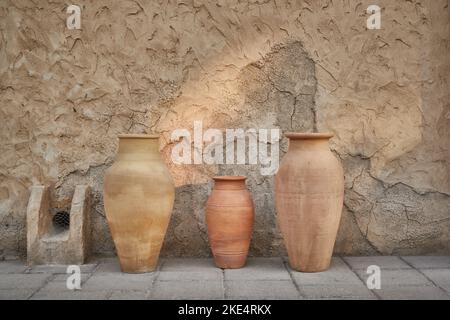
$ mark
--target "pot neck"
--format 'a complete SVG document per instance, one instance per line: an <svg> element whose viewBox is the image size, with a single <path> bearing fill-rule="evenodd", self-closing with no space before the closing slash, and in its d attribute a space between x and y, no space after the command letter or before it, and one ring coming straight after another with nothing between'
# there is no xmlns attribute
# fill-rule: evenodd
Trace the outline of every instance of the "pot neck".
<svg viewBox="0 0 450 320"><path fill-rule="evenodd" d="M156 160L161 159L159 148L159 138L153 136L143 137L134 137L121 136L119 139L119 146L117 155L117 159L122 160L140 161L145 160Z"/></svg>
<svg viewBox="0 0 450 320"><path fill-rule="evenodd" d="M328 151L330 150L329 145L329 138L304 139L292 139L292 137L289 141L289 151L295 151L299 150L304 151Z"/></svg>
<svg viewBox="0 0 450 320"><path fill-rule="evenodd" d="M238 177L230 176L228 177L215 177L213 178L215 182L214 187L214 189L221 190L241 190L246 189L245 177Z"/></svg>

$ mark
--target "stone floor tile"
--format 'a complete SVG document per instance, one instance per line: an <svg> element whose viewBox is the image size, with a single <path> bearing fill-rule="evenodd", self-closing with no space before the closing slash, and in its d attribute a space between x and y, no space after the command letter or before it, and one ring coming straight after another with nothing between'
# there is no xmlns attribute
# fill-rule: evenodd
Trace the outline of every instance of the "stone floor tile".
<svg viewBox="0 0 450 320"><path fill-rule="evenodd" d="M156 281L150 291L149 299L168 299L172 300L187 299L223 299L224 294L223 291L223 285L221 281Z"/></svg>
<svg viewBox="0 0 450 320"><path fill-rule="evenodd" d="M341 257L334 256L331 260L329 270L349 270L349 268L347 264L343 261ZM302 271L297 271L293 269L290 265L289 260L288 258L284 258L284 260L289 269L290 270L296 272L300 272Z"/></svg>
<svg viewBox="0 0 450 320"><path fill-rule="evenodd" d="M160 267L160 271L184 271L182 272L190 271L199 272L211 270L222 270L215 266L214 262L212 258L172 258L170 259L163 259L160 262L161 266Z"/></svg>
<svg viewBox="0 0 450 320"><path fill-rule="evenodd" d="M72 290L60 291L39 291L34 294L29 300L103 300L108 298L109 293L106 291L92 291L76 290L70 291Z"/></svg>
<svg viewBox="0 0 450 320"><path fill-rule="evenodd" d="M65 274L67 273L67 269L69 265L37 265L29 268L28 273L44 273L61 274ZM83 265L79 265L81 273L89 273L94 271L97 266L97 264L85 264Z"/></svg>
<svg viewBox="0 0 450 320"><path fill-rule="evenodd" d="M442 288L449 293L450 293L450 269L421 269L421 272L425 274L426 277L432 281L438 286Z"/></svg>
<svg viewBox="0 0 450 320"><path fill-rule="evenodd" d="M109 297L110 300L145 300L148 296L149 292L148 291L134 290L116 290L112 292L112 293Z"/></svg>
<svg viewBox="0 0 450 320"><path fill-rule="evenodd" d="M414 269L383 270L382 268L381 273L381 288L388 287L414 286L433 286L433 284L423 275L418 271ZM369 276L365 270L358 270L356 271L359 275L365 282Z"/></svg>
<svg viewBox="0 0 450 320"><path fill-rule="evenodd" d="M225 269L224 272L225 280L291 280L289 273L286 268L281 258L248 258L247 263L243 268L237 269Z"/></svg>
<svg viewBox="0 0 450 320"><path fill-rule="evenodd" d="M322 285L332 287L340 285L353 285L357 286L362 283L358 276L339 258L333 258L332 263L329 269L322 272L308 273L295 271L291 269L291 273L292 277L299 287L311 285L316 285L314 286Z"/></svg>
<svg viewBox="0 0 450 320"><path fill-rule="evenodd" d="M289 280L232 280L230 281L225 281L225 297L228 299L257 299L255 300L264 299L300 299L301 297L293 282Z"/></svg>
<svg viewBox="0 0 450 320"><path fill-rule="evenodd" d="M118 258L111 258L107 259L104 259L100 262L99 263L97 269L94 271L97 273L122 273L119 262Z"/></svg>
<svg viewBox="0 0 450 320"><path fill-rule="evenodd" d="M123 273L113 274L98 274L96 273L90 277L82 287L82 290L91 291L118 290L140 290L144 291L150 288L154 280L154 274L127 274Z"/></svg>
<svg viewBox="0 0 450 320"><path fill-rule="evenodd" d="M377 299L377 296L363 284L355 285L349 285L341 284L339 285L328 285L306 286L300 287L300 291L301 295L308 299L333 299L337 298L348 299L364 300L369 299Z"/></svg>
<svg viewBox="0 0 450 320"><path fill-rule="evenodd" d="M57 275L56 275L41 288L41 290L60 291L64 291L69 290L66 283L69 275L59 274ZM84 286L83 285L91 275L89 274L81 274L81 286Z"/></svg>
<svg viewBox="0 0 450 320"><path fill-rule="evenodd" d="M161 271L158 273L157 280L166 281L177 281L194 280L201 281L206 280L210 280L223 281L223 271L220 269L209 269L202 271Z"/></svg>
<svg viewBox="0 0 450 320"><path fill-rule="evenodd" d="M11 261L0 261L0 274L15 273L23 273L27 268L25 262L18 260L15 260Z"/></svg>
<svg viewBox="0 0 450 320"><path fill-rule="evenodd" d="M39 288L43 286L46 282L52 275L50 274L2 274L0 277L0 289L14 289Z"/></svg>
<svg viewBox="0 0 450 320"><path fill-rule="evenodd" d="M352 269L357 270L366 270L371 265L376 265L383 269L411 269L411 267L406 263L398 257L394 256L363 256L359 257L342 257L351 267Z"/></svg>
<svg viewBox="0 0 450 320"><path fill-rule="evenodd" d="M24 288L26 289L0 289L0 300L24 300L29 298L32 294L38 290L37 288L33 289L27 288L29 289Z"/></svg>
<svg viewBox="0 0 450 320"><path fill-rule="evenodd" d="M401 257L415 268L422 269L426 269L435 268L437 269L450 268L450 256L403 256Z"/></svg>
<svg viewBox="0 0 450 320"><path fill-rule="evenodd" d="M398 286L394 287L382 286L381 290L376 290L381 299L388 300L450 300L450 296L440 289L436 287L432 286Z"/></svg>

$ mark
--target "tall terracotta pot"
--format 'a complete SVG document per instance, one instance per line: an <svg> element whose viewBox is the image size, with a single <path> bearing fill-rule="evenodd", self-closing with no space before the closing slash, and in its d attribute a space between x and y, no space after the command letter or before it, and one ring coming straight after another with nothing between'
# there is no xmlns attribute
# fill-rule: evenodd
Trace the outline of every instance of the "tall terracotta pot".
<svg viewBox="0 0 450 320"><path fill-rule="evenodd" d="M159 141L158 136L139 134L132 134L128 135L119 135L119 148L115 163L106 172L104 183L104 203L107 219L117 251L122 271L130 273L140 273L153 271L157 264L159 255L171 215L174 199L174 187L171 176L161 158L159 151Z"/></svg>
<svg viewBox="0 0 450 320"><path fill-rule="evenodd" d="M220 268L240 268L245 265L253 229L254 211L252 199L245 183L246 178L241 176L222 176L213 178L215 182L213 190L208 200L206 210L206 219L209 239L216 266Z"/></svg>
<svg viewBox="0 0 450 320"><path fill-rule="evenodd" d="M344 189L344 176L341 164L329 149L328 140L334 135L330 133L286 133L286 137L290 139L288 151L281 162L275 181L276 204L278 221L287 250L291 267L296 270L306 272L316 272L323 271L329 268L334 245L340 220L343 203Z"/></svg>

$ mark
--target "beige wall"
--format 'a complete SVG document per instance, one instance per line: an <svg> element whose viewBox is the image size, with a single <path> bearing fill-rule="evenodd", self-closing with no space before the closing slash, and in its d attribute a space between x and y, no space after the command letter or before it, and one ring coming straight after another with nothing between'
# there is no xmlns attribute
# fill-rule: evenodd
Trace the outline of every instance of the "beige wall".
<svg viewBox="0 0 450 320"><path fill-rule="evenodd" d="M164 255L200 256L209 254L203 209L210 187L210 177L215 174L236 173L248 175L257 210L255 229L251 252L256 255L276 255L285 252L276 224L272 190L274 178L260 176L255 166L176 166L170 163L170 133L177 128L191 128L194 120L202 120L205 128L259 127L301 131L330 130L336 134L331 146L342 160L346 173L345 207L335 252L350 254L399 254L450 253L450 225L450 4L443 0L401 1L216 1L73 1L82 7L82 30L68 30L65 26L67 1L37 2L0 0L0 255L24 253L26 247L25 212L31 184L51 184L55 186L54 207L67 208L75 184L88 183L94 188L93 220L95 229L93 246L97 253L111 253L113 246L104 217L101 191L104 171L113 161L119 133L157 132L162 134L161 148L178 188L175 210L164 248ZM382 30L366 30L366 8L375 2L382 7Z"/></svg>

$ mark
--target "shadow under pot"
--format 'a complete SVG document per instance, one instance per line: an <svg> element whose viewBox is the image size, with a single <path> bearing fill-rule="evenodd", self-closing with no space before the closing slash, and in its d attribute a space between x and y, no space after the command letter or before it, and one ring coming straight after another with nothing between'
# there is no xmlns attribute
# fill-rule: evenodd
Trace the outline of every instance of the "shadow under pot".
<svg viewBox="0 0 450 320"><path fill-rule="evenodd" d="M169 172L161 158L159 150L159 136L140 134L133 135L120 135L118 152L114 163L106 172L104 180L104 204L107 219L118 255L122 271L129 273L141 273L153 271L156 267L163 242L172 212L175 192L174 185Z"/></svg>
<svg viewBox="0 0 450 320"><path fill-rule="evenodd" d="M206 212L206 220L209 240L214 258L216 266L220 268L227 269L241 268L245 265L251 239L253 229L254 217L254 208L251 196L245 184L246 177L240 176L218 176L213 178L215 182L214 187L207 203Z"/></svg>

